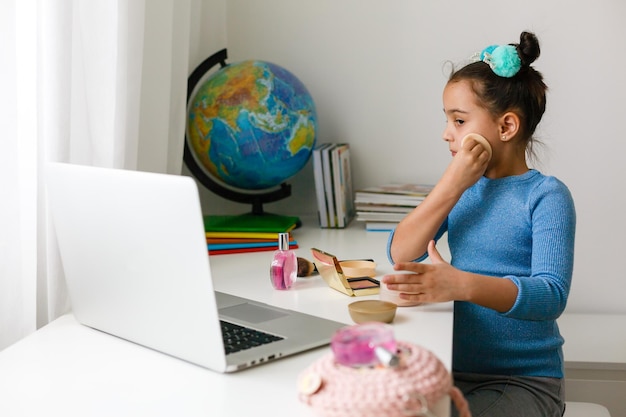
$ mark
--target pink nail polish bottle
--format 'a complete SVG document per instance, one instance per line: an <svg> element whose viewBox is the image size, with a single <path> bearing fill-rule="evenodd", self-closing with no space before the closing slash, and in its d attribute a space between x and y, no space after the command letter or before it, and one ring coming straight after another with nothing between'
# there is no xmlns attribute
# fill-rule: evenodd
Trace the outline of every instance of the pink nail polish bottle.
<svg viewBox="0 0 626 417"><path fill-rule="evenodd" d="M278 250L274 252L273 258L270 269L270 279L274 288L280 290L286 290L290 288L296 280L297 268L297 258L295 252L289 249L289 233L280 233L278 237Z"/></svg>

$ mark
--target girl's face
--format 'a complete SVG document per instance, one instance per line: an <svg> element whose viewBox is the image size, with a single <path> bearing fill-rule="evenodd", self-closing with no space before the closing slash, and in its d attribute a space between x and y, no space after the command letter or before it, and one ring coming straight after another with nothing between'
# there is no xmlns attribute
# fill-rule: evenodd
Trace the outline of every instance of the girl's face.
<svg viewBox="0 0 626 417"><path fill-rule="evenodd" d="M444 89L443 96L443 101L444 111L446 118L446 126L443 132L443 138L449 145L452 156L456 155L461 146L461 141L468 133L477 133L485 137L493 147L499 138L499 130L498 125L492 116L485 108L478 105L476 96L472 90L469 81L458 81L460 82L448 83Z"/></svg>

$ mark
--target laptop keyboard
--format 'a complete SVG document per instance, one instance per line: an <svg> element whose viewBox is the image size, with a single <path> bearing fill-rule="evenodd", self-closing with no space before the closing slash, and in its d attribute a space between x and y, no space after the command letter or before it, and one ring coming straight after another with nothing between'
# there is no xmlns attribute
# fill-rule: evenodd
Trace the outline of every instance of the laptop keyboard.
<svg viewBox="0 0 626 417"><path fill-rule="evenodd" d="M220 320L226 355L233 353L284 339L284 338L252 329L244 327L231 323Z"/></svg>

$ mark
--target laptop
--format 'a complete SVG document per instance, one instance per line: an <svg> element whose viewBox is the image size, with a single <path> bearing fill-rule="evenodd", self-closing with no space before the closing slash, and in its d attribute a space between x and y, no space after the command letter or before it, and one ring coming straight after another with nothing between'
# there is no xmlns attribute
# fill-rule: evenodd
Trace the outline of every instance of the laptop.
<svg viewBox="0 0 626 417"><path fill-rule="evenodd" d="M197 186L191 177L57 163L49 163L46 173L48 200L73 312L78 322L98 330L218 372L234 372L328 344L333 334L346 324L272 306L236 296L214 291ZM222 333L226 324L239 331L243 328L252 330L255 347L226 353ZM259 269L259 279L269 281L266 276L270 261L268 257L268 268Z"/></svg>

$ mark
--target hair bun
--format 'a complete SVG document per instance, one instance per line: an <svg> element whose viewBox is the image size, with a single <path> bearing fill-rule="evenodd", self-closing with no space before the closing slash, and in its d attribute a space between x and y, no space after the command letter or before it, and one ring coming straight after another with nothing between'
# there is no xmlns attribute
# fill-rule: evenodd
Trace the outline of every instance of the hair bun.
<svg viewBox="0 0 626 417"><path fill-rule="evenodd" d="M518 46L518 53L523 66L528 66L534 62L538 58L540 54L540 48L538 39L534 33L523 31L520 36L520 42Z"/></svg>

